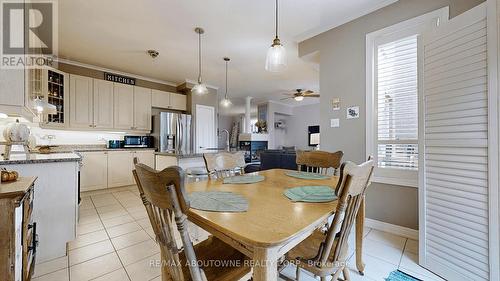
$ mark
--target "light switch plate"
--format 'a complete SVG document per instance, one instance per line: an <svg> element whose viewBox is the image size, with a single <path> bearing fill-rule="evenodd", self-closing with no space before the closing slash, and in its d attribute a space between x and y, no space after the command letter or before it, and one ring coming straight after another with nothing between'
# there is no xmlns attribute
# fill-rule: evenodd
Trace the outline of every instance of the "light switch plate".
<svg viewBox="0 0 500 281"><path fill-rule="evenodd" d="M331 128L335 128L340 127L340 123L339 119L332 119L330 120L331 122Z"/></svg>

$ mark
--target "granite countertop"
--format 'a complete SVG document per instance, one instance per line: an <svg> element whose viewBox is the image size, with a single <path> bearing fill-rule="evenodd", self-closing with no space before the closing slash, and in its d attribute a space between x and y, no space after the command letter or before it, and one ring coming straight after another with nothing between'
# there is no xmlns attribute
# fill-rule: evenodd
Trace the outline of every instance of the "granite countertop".
<svg viewBox="0 0 500 281"><path fill-rule="evenodd" d="M11 154L9 160L0 159L0 165L19 164L30 164L43 163L60 162L64 162L81 161L81 156L77 153L54 153L46 154L32 153L28 155L24 154Z"/></svg>
<svg viewBox="0 0 500 281"><path fill-rule="evenodd" d="M125 148L111 149L106 147L106 145L55 145L50 148L50 154L58 153L89 152L112 151L123 151L146 150L151 150L155 151L157 149L153 148L141 148L143 147L135 148Z"/></svg>
<svg viewBox="0 0 500 281"><path fill-rule="evenodd" d="M155 151L157 149L153 148L118 148L114 149L104 148L78 148L73 150L73 151L80 152L90 152L109 151L128 151L141 150L148 151L146 150L151 150Z"/></svg>
<svg viewBox="0 0 500 281"><path fill-rule="evenodd" d="M177 157L178 159L187 158L196 158L203 157L203 153L191 153L181 154L166 152L155 152L155 155L164 156L168 156Z"/></svg>
<svg viewBox="0 0 500 281"><path fill-rule="evenodd" d="M0 198L9 198L23 195L33 184L37 178L38 177L21 177L15 181L9 182L0 183Z"/></svg>

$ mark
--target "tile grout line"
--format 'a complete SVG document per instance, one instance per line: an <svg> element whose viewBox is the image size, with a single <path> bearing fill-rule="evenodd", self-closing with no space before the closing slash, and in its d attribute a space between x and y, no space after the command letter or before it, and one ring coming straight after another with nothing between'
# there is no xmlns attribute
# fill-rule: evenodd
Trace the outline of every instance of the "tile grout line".
<svg viewBox="0 0 500 281"><path fill-rule="evenodd" d="M131 279L127 271L126 270L124 265L118 253L114 244L113 243L107 230L105 226L104 231L105 231L114 250L114 252L118 258L122 267L126 274L128 279L131 280ZM95 279L115 271L110 271L112 272L108 272L100 276L94 277L96 278L92 278ZM99 213L97 214L100 220L104 227L104 224L101 217ZM110 193L113 197L113 198L117 199L116 198L112 193ZM91 197L91 199L93 203L93 199ZM97 211L97 206L96 208L96 213ZM95 204L94 205L95 207Z"/></svg>

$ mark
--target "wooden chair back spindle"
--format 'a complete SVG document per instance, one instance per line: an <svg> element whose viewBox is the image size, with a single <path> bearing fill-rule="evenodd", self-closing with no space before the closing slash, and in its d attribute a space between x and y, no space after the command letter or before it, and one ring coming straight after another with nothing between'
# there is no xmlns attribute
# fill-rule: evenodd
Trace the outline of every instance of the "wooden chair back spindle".
<svg viewBox="0 0 500 281"><path fill-rule="evenodd" d="M244 174L245 160L245 153L241 151L232 153L231 152L209 153L203 154L205 162L206 168L210 178L225 178L233 176L239 174Z"/></svg>
<svg viewBox="0 0 500 281"><path fill-rule="evenodd" d="M339 199L333 222L328 231L323 251L320 254L320 265L329 261L337 261L341 260L341 255L347 244L348 238L355 220L361 203L365 195L366 189L369 186L374 167L374 161L370 157L369 160L359 166L351 162L342 163L340 179L336 189ZM334 239L338 239L336 245ZM333 256L330 254L333 250Z"/></svg>
<svg viewBox="0 0 500 281"><path fill-rule="evenodd" d="M330 168L334 170L334 174L336 174L339 167L340 167L343 156L343 152L339 151L332 153L324 151L305 151L297 150L297 154L296 161L298 167L298 171L302 171L304 169L308 172L316 173L320 174L327 175Z"/></svg>
<svg viewBox="0 0 500 281"><path fill-rule="evenodd" d="M170 276L166 276L167 280L184 281L185 278L181 267L176 265L180 265L179 250L177 247L173 230L172 219L174 215L177 228L180 234L189 268L190 273L193 281L205 281L206 278L203 272L197 265L196 255L187 228L187 219L186 212L189 208L189 201L187 201L184 186L184 173L181 168L176 166L167 168L162 171L157 171L145 165L137 163L137 158L134 159L135 169L133 172L142 199L145 206L151 223L156 236L156 240L160 246L162 255L162 265L167 267ZM169 263L166 265L163 262Z"/></svg>

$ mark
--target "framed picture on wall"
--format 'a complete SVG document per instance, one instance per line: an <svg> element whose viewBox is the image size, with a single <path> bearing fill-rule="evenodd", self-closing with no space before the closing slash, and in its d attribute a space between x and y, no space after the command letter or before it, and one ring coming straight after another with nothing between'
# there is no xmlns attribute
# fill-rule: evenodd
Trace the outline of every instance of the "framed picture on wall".
<svg viewBox="0 0 500 281"><path fill-rule="evenodd" d="M351 106L353 107L348 107L346 111L347 116L345 117L348 119L352 119L359 118L360 114L359 106Z"/></svg>

